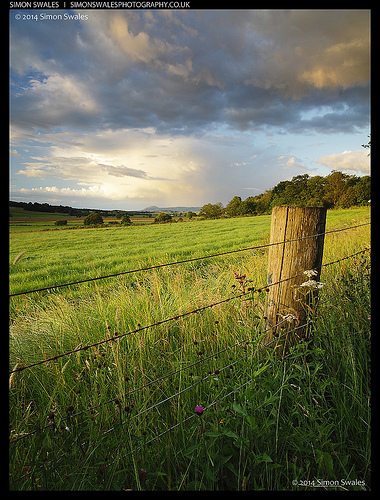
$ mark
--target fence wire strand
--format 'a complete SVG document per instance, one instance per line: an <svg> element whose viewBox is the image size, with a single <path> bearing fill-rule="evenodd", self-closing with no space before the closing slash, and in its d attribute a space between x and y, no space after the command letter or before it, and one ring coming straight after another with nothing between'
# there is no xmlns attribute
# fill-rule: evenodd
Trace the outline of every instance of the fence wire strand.
<svg viewBox="0 0 380 500"><path fill-rule="evenodd" d="M226 347L199 360L172 371L145 384L124 393L122 397L126 398L139 391L149 387L154 384L181 372L211 359L228 350L250 341L249 337L244 339ZM62 422L81 415L85 413L99 408L103 406L117 401L120 397L115 397L90 408L73 414L69 417L60 418ZM13 443L30 436L38 432L54 426L54 422L18 437L11 440L10 443ZM282 324L288 320L284 319L272 326L270 326L256 335L262 335ZM147 411L151 408L148 408L132 418L134 418ZM164 400L151 407L153 408L161 404L166 401ZM192 387L206 379L202 379L191 386ZM268 346L273 343L276 339L274 339L267 344ZM226 366L228 367L237 363L236 361ZM289 332L290 333L299 328L297 327ZM222 371L227 368L224 367L218 370ZM190 387L189 387L179 393L187 391ZM113 428L104 432L105 433L110 432ZM167 399L168 400L179 394L176 394L175 395Z"/></svg>
<svg viewBox="0 0 380 500"><path fill-rule="evenodd" d="M65 356L103 344L121 339L126 336L182 318L247 295L296 278L305 273L299 274L265 285L260 288L249 288L241 293L207 305L162 320L106 339L84 346L80 345L71 351L59 354L50 358L38 361L29 365L16 367L8 373L11 375L39 365L53 361ZM47 290L132 273L165 267L243 251L259 249L277 245L320 236L325 234L334 233L367 225L371 222L345 228L328 231L314 235L301 238L229 251L215 254L137 269L79 281L11 294L10 297L34 292ZM125 397L152 385L198 364L206 361L226 351L252 340L245 338L245 339L228 346L206 357L163 375L151 381L124 394ZM235 361L218 369L218 373L234 365L250 356L254 357L257 353L292 332L309 325L311 320L284 333L263 345L263 334L285 322L285 318L275 325L269 327L262 331L258 332L262 339L257 346L254 353L241 356ZM215 375L214 371L194 383L163 399L117 425L101 433L105 435L122 426L132 418L136 418L149 411L177 397ZM122 456L117 458L117 460L137 451L194 418L196 413L189 416L153 437L153 438ZM253 377L243 384L223 396L216 399L205 407L205 412L217 403L236 393L252 382ZM318 268L332 265L366 252L371 248L366 248L331 262L323 264ZM52 423L11 440L11 444L55 425ZM70 416L71 418L118 400L118 397L104 402L96 406L79 412ZM339 293L320 303L319 305L325 304L340 294ZM69 417L60 419L64 421ZM27 472L23 477L31 473ZM291 353L284 357L289 357Z"/></svg>
<svg viewBox="0 0 380 500"><path fill-rule="evenodd" d="M150 386L167 378L208 360L226 351L251 340L246 338L242 340L224 348L206 357L178 369L170 372L124 394L124 397L128 397L134 393ZM214 374L210 374L202 379L148 408L131 418L135 418L160 405L176 397L209 378ZM54 422L43 427L22 435L9 441L11 444L48 428L54 426ZM118 396L89 409L83 410L74 414L69 418L76 417L90 410L96 409L110 403L117 401ZM324 264L321 267L332 265L365 252L370 249L365 249L332 262ZM190 314L226 301L235 298L239 298L249 293L248 291L241 294L187 313L185 315ZM274 325L270 326L258 334L262 335L282 324L288 320L284 319ZM296 327L280 335L279 338L306 326L310 323L310 321L302 325ZM250 355L246 355L238 359L238 360L223 367L217 370L220 372L231 366L235 365L240 359L244 359ZM341 294L337 294L332 297L320 303L319 305L324 304ZM279 339L275 338L261 348L267 347ZM303 273L293 276L281 281L286 281L302 275ZM57 359L56 357L36 363L39 364ZM175 319L181 316L177 316L163 321L164 322ZM152 325L140 328L137 331L152 327ZM115 427L103 432L103 434L111 432ZM35 364L24 367L20 369L32 368ZM98 344L99 343L86 346L86 349ZM14 373L21 370L16 369L9 373ZM275 286L277 282L267 286ZM68 417L60 419L64 422ZM60 356L66 355L71 353L64 353ZM134 332L134 331L122 335L127 335ZM105 340L110 342L113 338ZM78 349L70 352L78 352ZM128 420L121 423L125 424Z"/></svg>
<svg viewBox="0 0 380 500"><path fill-rule="evenodd" d="M248 290L241 293L202 307L197 308L190 311L173 316L159 321L121 334L115 335L111 337L85 346L81 345L70 351L63 353L26 365L22 365L9 371L9 375L43 364L56 360L60 358L104 344L109 342L116 341L126 336L179 319L202 311L247 295L255 290L251 286ZM328 263L323 264L315 269L335 264L342 261L368 251L369 247L353 254ZM303 275L303 272L290 277L268 284L256 289L257 291L265 288L267 289L272 286L294 279Z"/></svg>
<svg viewBox="0 0 380 500"><path fill-rule="evenodd" d="M172 262L145 267L96 277L60 284L52 285L45 287L19 292L9 294L9 297L13 297L37 292L44 291L90 282L139 272L152 270L185 263L192 262L245 251L267 248L275 245L286 244L291 242L300 241L305 239L314 238L327 234L335 233L371 224L370 222L352 226L328 231L295 239L249 247L212 254L183 260L177 260Z"/></svg>
<svg viewBox="0 0 380 500"><path fill-rule="evenodd" d="M80 344L77 348L31 364L26 366L19 366L10 371L9 375L58 359L62 357L106 343L118 340L123 337L185 317L244 296L252 292L262 290L300 276L304 273L299 274L265 285L260 288L250 288L242 293L227 298L154 323L84 346ZM319 236L325 234L338 232L371 224L365 223L357 225L301 238L229 251L197 258L188 259L119 273L48 287L9 295L12 296L18 295L76 284L141 271L174 265L248 250L253 250ZM244 339L202 359L170 372L124 394L125 397L196 365L250 340ZM171 400L208 379L214 374L210 374L176 393L141 411L131 418L135 418ZM347 259L366 252L369 248L359 251L331 262L323 264L318 268L335 264ZM16 442L54 425L52 423L11 440L10 444ZM154 437L150 443L195 416L191 415L181 422L176 424L169 429ZM249 356L247 355L217 370L220 372L235 364ZM283 323L287 319L283 320L259 333L263 334ZM114 398L95 406L92 410L115 401L119 398ZM309 322L281 335L280 338L300 328L307 326ZM275 338L261 348L265 348L279 339ZM116 429L113 427L102 433L104 435ZM89 410L84 410L73 415L75 417ZM245 386L250 380L241 386L237 390ZM127 420L118 425L123 425ZM216 403L214 401L209 407Z"/></svg>

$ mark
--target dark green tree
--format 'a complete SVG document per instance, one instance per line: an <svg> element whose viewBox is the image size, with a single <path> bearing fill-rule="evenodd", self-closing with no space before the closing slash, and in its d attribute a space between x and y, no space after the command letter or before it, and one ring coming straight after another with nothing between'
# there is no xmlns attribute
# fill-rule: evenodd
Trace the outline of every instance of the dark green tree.
<svg viewBox="0 0 380 500"><path fill-rule="evenodd" d="M84 225L96 225L103 224L103 218L97 213L90 213L89 215L85 217L84 221Z"/></svg>
<svg viewBox="0 0 380 500"><path fill-rule="evenodd" d="M227 204L226 209L227 214L232 217L240 214L240 210L242 201L240 196L234 196L232 200Z"/></svg>
<svg viewBox="0 0 380 500"><path fill-rule="evenodd" d="M256 214L257 206L257 204L254 197L248 197L247 199L241 202L239 210L241 215L246 215L250 214L252 215Z"/></svg>
<svg viewBox="0 0 380 500"><path fill-rule="evenodd" d="M345 191L340 197L336 205L340 208L349 208L349 207L357 205L356 191L355 190L354 186L349 186Z"/></svg>
<svg viewBox="0 0 380 500"><path fill-rule="evenodd" d="M273 197L273 193L272 190L266 190L265 192L255 197L254 198L254 199L256 203L256 208L257 214L261 214L270 213L272 204Z"/></svg>
<svg viewBox="0 0 380 500"><path fill-rule="evenodd" d="M121 219L121 224L126 225L132 225L132 222L128 214L124 214Z"/></svg>
<svg viewBox="0 0 380 500"><path fill-rule="evenodd" d="M371 197L371 176L366 176L359 177L334 170L326 177L320 176L310 176L306 174L295 176L289 181L281 181L270 190L242 201L237 195L226 206L227 213L240 215L251 214L258 215L270 213L272 208L279 205L296 206L323 206L327 208L339 207L346 208L357 205L367 205ZM211 204L204 206L202 210L206 217L210 209Z"/></svg>
<svg viewBox="0 0 380 500"><path fill-rule="evenodd" d="M170 214L161 212L155 217L154 222L155 223L167 223L172 221L172 217Z"/></svg>
<svg viewBox="0 0 380 500"><path fill-rule="evenodd" d="M224 210L221 202L220 202L216 204L213 204L210 203L203 206L200 212L200 215L207 219L215 219L221 216L222 215Z"/></svg>
<svg viewBox="0 0 380 500"><path fill-rule="evenodd" d="M356 200L358 205L367 205L369 201L371 198L371 177L369 176L364 176L360 177L354 188L355 190L356 196Z"/></svg>
<svg viewBox="0 0 380 500"><path fill-rule="evenodd" d="M325 192L324 199L331 207L336 205L340 197L345 194L346 189L348 180L350 176L339 171L333 170L326 178Z"/></svg>

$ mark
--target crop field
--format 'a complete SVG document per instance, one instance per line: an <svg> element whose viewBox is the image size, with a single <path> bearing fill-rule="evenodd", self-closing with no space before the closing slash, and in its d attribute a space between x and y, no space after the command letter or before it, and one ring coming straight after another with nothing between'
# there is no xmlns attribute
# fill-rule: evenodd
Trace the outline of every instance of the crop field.
<svg viewBox="0 0 380 500"><path fill-rule="evenodd" d="M370 407L370 252L349 256L370 248L370 225L326 234L319 303L309 328L310 340L294 347L285 359L277 359L274 349L262 349L268 248L261 248L212 257L207 256L269 243L270 215L255 217L186 221L173 224L75 229L56 229L52 220L46 222L32 218L10 224L10 294L128 271L134 272L98 280L10 297L9 383L10 466L9 486L11 490L318 490L367 490L371 489ZM343 229L371 221L368 207L328 211L326 230ZM240 283L235 274L246 274L246 283ZM139 269L169 263L173 265L146 270ZM246 293L247 284L259 290ZM202 406L201 414L194 413L195 406ZM177 261L197 258L201 259L183 263Z"/></svg>

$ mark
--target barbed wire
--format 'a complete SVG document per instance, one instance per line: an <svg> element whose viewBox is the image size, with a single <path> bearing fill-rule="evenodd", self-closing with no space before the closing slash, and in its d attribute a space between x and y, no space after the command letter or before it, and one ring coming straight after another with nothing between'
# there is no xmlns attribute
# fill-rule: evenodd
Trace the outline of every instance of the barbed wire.
<svg viewBox="0 0 380 500"><path fill-rule="evenodd" d="M135 392L202 362L203 362L245 342L250 339L244 339L204 358L179 369L173 371L141 386L132 390L124 395L127 396ZM136 414L131 418L136 418L145 413L163 404L180 395L203 382L216 373L214 372L204 377L193 384L147 408ZM148 441L144 441L144 444L130 451L121 458L142 448L143 446L148 445L196 416L194 413L160 433ZM222 401L229 396L237 392L253 381L253 377L246 382L228 393L222 397L215 400L203 409L205 411L209 409L218 402ZM312 319L307 322L281 334L278 338L274 338L269 342L261 346L261 350L279 340L283 336L305 327L312 323ZM320 266L320 268L338 263L347 259L366 252L371 248L365 248L365 249ZM248 291L237 295L184 314L185 315L191 314L198 311L245 295L250 292ZM256 354L260 346L257 347L254 353L241 356L235 361L217 370L218 373L234 365L240 361ZM12 443L54 425L53 423L10 441ZM119 398L114 398L97 406L72 415L72 417L76 416L98 407L117 400ZM262 287L266 288L302 275L302 273L296 275ZM117 426L102 432L102 435L105 435L129 421L129 418ZM283 320L261 332L258 334L263 334L288 320L284 319ZM320 305L325 304L341 294L339 293L318 304ZM177 317L169 318L162 321L165 322L182 316L181 314ZM113 338L105 340L108 342L114 340ZM148 328L156 324L141 328L142 329ZM284 359L292 355L290 352ZM31 472L28 472L21 477L24 477ZM98 343L87 346L88 348ZM251 288L249 291L255 290ZM126 335L131 332L122 335Z"/></svg>
<svg viewBox="0 0 380 500"><path fill-rule="evenodd" d="M127 392L122 395L126 398L137 392L165 379L209 360L228 350L250 341L248 338L244 338L244 339L226 347L220 350L178 369L170 372ZM92 411L101 407L107 404L113 403L120 400L118 396L104 402L86 409L70 415L70 417L64 417L60 419L61 422L81 415L89 411ZM44 426L10 440L10 444L30 436L38 432L54 426L54 422ZM274 325L269 327L264 330L257 333L257 335L262 335L282 324L288 320L284 319ZM269 346L274 340L268 343ZM227 365L235 364L236 362ZM218 370L222 372L222 369Z"/></svg>
<svg viewBox="0 0 380 500"><path fill-rule="evenodd" d="M243 287L243 292L205 306L199 307L190 311L170 317L143 327L139 327L134 330L113 336L85 346L80 345L71 351L59 354L50 358L39 361L26 366L21 366L9 372L10 375L41 364L56 360L62 357L103 344L121 339L126 336L182 318L247 295L252 292L268 291L269 287L302 276L303 272L298 274L258 288L249 287L246 291ZM102 436L106 435L130 421L166 403L190 390L217 374L235 365L250 356L253 358L257 352L262 350L286 335L309 325L312 320L287 331L263 345L264 338L263 334L287 321L287 319L283 319L275 325L269 327L257 333L262 336L262 340L257 346L254 353L240 356L234 361L208 374L202 378L152 405L116 425L102 432ZM21 295L25 293L29 293L87 282L130 273L169 266L248 250L253 250L280 244L284 244L331 233L335 233L358 227L369 225L371 222L354 226L325 232L301 238L225 252L197 258L187 259L180 261L148 267L80 281L12 294L9 296ZM125 393L123 397L127 397L134 393L210 359L230 349L252 340L245 338L197 361L172 371ZM144 443L121 457L134 453L144 446L148 445L192 419L197 415L193 412L192 414L156 435L148 441L144 440ZM224 395L215 399L204 408L204 412L211 408L217 403L236 393L251 383L254 378L253 376L247 381ZM118 400L118 397L60 419L61 422ZM349 255L321 265L314 269L332 265L366 252L371 248L366 248ZM54 422L44 426L10 440L10 444L18 441L55 425ZM336 294L318 305L324 304L341 294ZM32 473L28 471L22 478ZM284 357L289 357L292 353Z"/></svg>
<svg viewBox="0 0 380 500"><path fill-rule="evenodd" d="M127 453L122 458L129 454L134 453L143 447L150 444L157 439L178 427L197 415L194 413L177 424L176 424L162 432L143 444ZM311 323L311 319L305 323L296 327L289 331L283 333L277 338L275 338L261 346L260 352L261 351L275 342L277 343L282 337L307 326ZM205 411L217 403L219 403L232 394L234 394L247 385L252 382L254 377L253 377L240 386L234 389L222 397L214 400L214 401L202 410ZM179 392L149 408L149 410L181 394L195 385L197 385L212 376L214 374L210 374L191 386L180 391ZM217 371L219 372L251 356L253 358L259 350L260 344L253 354L248 354L241 357L233 363L225 366ZM292 355L291 352L282 358L285 359ZM140 412L140 413L131 418L136 418L145 412ZM117 426L119 427L130 420L126 420ZM114 429L114 428L104 432L103 434L107 433ZM268 330L277 326L279 325L275 325L272 327L268 328ZM112 462L108 465L111 465L115 462ZM283 320L282 323L287 320ZM267 332L265 331L261 333Z"/></svg>
<svg viewBox="0 0 380 500"><path fill-rule="evenodd" d="M170 372L124 394L125 398L140 390L147 388L156 383L196 365L204 362L228 350L250 341L247 337L214 353L206 357L178 369ZM209 378L211 374L195 383L142 411L133 417L134 418L176 397ZM11 444L55 425L52 423L45 426L22 435L10 440ZM118 401L119 397L115 397L94 407L75 413L70 417L76 417L90 410L92 411L107 404ZM370 249L365 249L332 262L323 265L326 266L334 264L346 259L368 251ZM287 321L287 319L284 319L279 322L258 333L258 335L266 333ZM306 326L310 323L310 321L302 325L298 326L293 329L282 334L279 338L290 333ZM240 359L222 368L218 369L218 373L227 368L236 364ZM249 293L246 292L230 298L238 298ZM268 346L278 339L275 338L262 347ZM281 281L284 281L302 275L301 273ZM327 303L331 298L319 304L321 305ZM102 434L110 432L115 428L112 428ZM68 417L59 419L64 422ZM205 307L211 307L216 304L212 304ZM244 360L248 355L241 357ZM273 282L270 286L277 284ZM341 294L336 294L333 298ZM112 340L107 338L107 341ZM143 327L143 329L149 327Z"/></svg>
<svg viewBox="0 0 380 500"><path fill-rule="evenodd" d="M110 342L118 340L126 336L157 326L188 316L227 302L234 299L244 296L247 292L240 293L241 294L224 299L205 306L200 307L184 313L162 320L156 322L121 334L115 335L111 337L88 345L82 346L81 344L73 350L63 353L54 356L25 366L19 366L8 373L10 374L18 372L52 361L54 361L62 357L94 347Z"/></svg>
<svg viewBox="0 0 380 500"><path fill-rule="evenodd" d="M181 421L162 432L143 444L111 462L107 466L112 465L115 461L139 450L144 446L149 445L153 442L198 415L194 413ZM189 389L208 379L212 375L208 375L196 383L163 400L156 404L132 417L132 418L136 418L142 414L185 392ZM207 410L217 403L222 401L232 394L234 394L253 381L253 377L246 382L228 393L222 397L215 400L207 406L205 407L203 411ZM261 350L278 341L284 336L308 325L311 321L310 320L302 325L300 325L289 331L283 333L277 338L275 338L261 346ZM12 443L29 436L39 431L43 430L56 424L52 423L40 429L37 429L31 432L9 442ZM259 349L260 345L259 344L253 354L248 354L235 361L233 365L242 360L250 356L253 358ZM70 416L73 418L80 414L90 411L97 407L92 407L89 409ZM282 320L279 324L269 327L261 333L263 334L287 320ZM105 435L112 431L116 428L114 426L101 434ZM19 478L21 479L29 475L32 471L28 471ZM64 453L57 459L55 459L55 463L59 462L65 454ZM230 364L218 370L220 372L232 365ZM128 418L127 420L118 425L118 428L130 420ZM292 352L282 358L285 359L292 355ZM218 353L215 353L208 357L213 357ZM62 422L70 417L61 419ZM231 348L235 346L232 344ZM114 401L113 399L108 402ZM195 364L202 361L198 361ZM106 404L104 403L98 406Z"/></svg>
<svg viewBox="0 0 380 500"><path fill-rule="evenodd" d="M26 365L22 365L9 371L9 375L43 364L56 360L62 357L70 355L94 347L110 342L118 340L126 336L154 327L194 314L213 307L247 295L249 293L262 290L296 278L301 276L305 273L302 272L290 277L282 279L272 283L264 285L260 288L249 287L247 290L241 293L213 303L205 306L199 307L190 311L176 315L142 327L139 327L133 330L107 338L97 342L83 346L80 344L74 349L65 353L63 353ZM355 253L332 262L323 264L314 268L316 269L331 265L342 261L368 251L369 247Z"/></svg>
<svg viewBox="0 0 380 500"><path fill-rule="evenodd" d="M132 417L132 419L136 418L140 416L148 411L153 409L165 403L186 392L190 389L209 379L210 377L214 376L227 369L230 369L240 361L252 355L247 353L247 355L241 356L234 362L230 362L226 365L208 374L204 377L192 384L160 401L141 411ZM272 329L273 329L287 321L287 318L274 325L269 327L265 330L258 333L262 335ZM303 324L305 325L298 326L291 330L281 335L281 337L286 334L287 335L307 325L307 323ZM246 343L250 339L244 339L229 347L231 348L235 347L243 343ZM265 344L262 348L267 347L273 343L277 342L277 338L273 338L272 340ZM224 349L219 352L214 353L207 358L209 359L214 357L228 349ZM118 425L120 426L126 423L131 419L127 419ZM112 431L115 427L103 432L105 434ZM253 355L256 353L259 347L258 347ZM205 359L202 361L206 361L206 357Z"/></svg>
<svg viewBox="0 0 380 500"><path fill-rule="evenodd" d="M143 410L115 426L101 433L103 436L111 432L134 419L151 410L181 395L196 386L207 380L212 376L216 375L216 369L213 373L209 374L189 386ZM284 336L308 325L309 321L304 324L296 327L289 331L285 332L278 337L280 338L275 338L263 345L258 345L254 353L241 356L231 364L231 362L217 370L217 374L235 365L240 361L245 359L250 356L254 357L258 350L262 350L280 339ZM152 382L156 382L177 372L204 361L240 344L248 341L245 339L224 349L190 365L167 375L159 378ZM10 444L30 436L40 431L45 430L50 427L54 427L54 422L41 428L32 431L9 441ZM115 398L99 405L82 411L65 418L60 419L61 422L75 417L86 412L93 410L108 403L116 401L119 398ZM180 425L194 416L194 414L145 443L148 444ZM258 334L263 334L285 322L286 319L281 321L277 324L269 327ZM131 391L124 396L128 396L136 391L144 388L151 383ZM240 389L236 389L219 400L220 401L233 392ZM140 447L132 451L133 453L142 447ZM242 387L251 381L251 380L245 384ZM209 407L214 404L213 402Z"/></svg>
<svg viewBox="0 0 380 500"><path fill-rule="evenodd" d="M179 260L167 263L154 265L116 273L70 282L39 288L9 294L9 297L13 297L43 291L85 283L133 273L151 270L202 260L244 251L260 249L282 244L285 244L311 238L315 238L327 234L335 233L352 229L363 226L370 225L371 222L361 224L344 228L331 230L295 239L286 240L278 242L254 246L207 255L200 257L196 257L188 259Z"/></svg>
<svg viewBox="0 0 380 500"><path fill-rule="evenodd" d="M139 451L144 446L150 445L151 443L180 426L198 415L194 413L160 433L136 448L135 448L117 459L123 458L128 455ZM217 403L219 403L231 395L239 391L253 381L253 377L246 381L245 383L234 389L222 397L216 399L211 403L203 408L204 413L205 412ZM312 323L312 318L305 323L296 327L291 330L284 332L277 338L272 339L271 341L262 346L261 350L275 342L277 342L283 337L297 330L305 327ZM337 294L319 303L318 306L325 304L341 294ZM253 355L249 354L241 357L232 364L238 363L241 359L245 359L249 356L254 356L258 349L257 348ZM294 354L290 352L282 358L282 360L287 359ZM187 388L172 396L173 398L188 389ZM339 260L329 263L330 265L345 259L339 259ZM279 324L272 326L269 329L277 327ZM206 380L210 375L199 382ZM107 465L111 465L116 461L114 461ZM287 320L284 320L279 323L282 323ZM137 414L135 417L139 416L141 414ZM157 406L162 403L160 401ZM267 333L265 331L261 333ZM222 372L222 369L218 370ZM153 405L150 409L156 405ZM104 432L106 433L111 430Z"/></svg>

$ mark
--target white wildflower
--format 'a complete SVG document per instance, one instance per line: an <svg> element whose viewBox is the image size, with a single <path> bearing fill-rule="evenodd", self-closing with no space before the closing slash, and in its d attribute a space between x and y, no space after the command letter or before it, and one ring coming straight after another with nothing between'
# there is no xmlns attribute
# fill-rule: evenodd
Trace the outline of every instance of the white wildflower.
<svg viewBox="0 0 380 500"><path fill-rule="evenodd" d="M307 277L311 278L313 276L317 276L318 273L317 272L315 269L310 269L312 270L306 270L302 273L308 276Z"/></svg>
<svg viewBox="0 0 380 500"><path fill-rule="evenodd" d="M314 280L309 280L299 285L301 287L307 287L317 289L321 289L326 284L324 283L318 282Z"/></svg>

